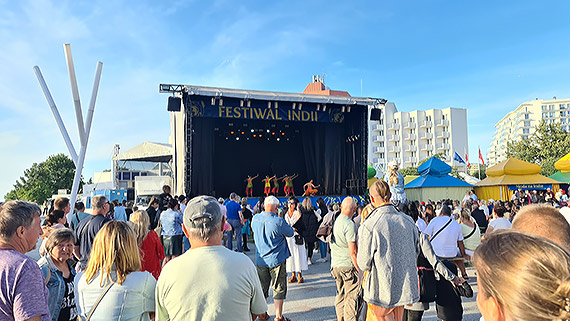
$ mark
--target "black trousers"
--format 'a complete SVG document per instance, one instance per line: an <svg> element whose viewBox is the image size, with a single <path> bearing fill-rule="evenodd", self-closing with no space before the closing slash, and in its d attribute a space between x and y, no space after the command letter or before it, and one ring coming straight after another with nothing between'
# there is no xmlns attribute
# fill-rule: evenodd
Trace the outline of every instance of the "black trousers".
<svg viewBox="0 0 570 321"><path fill-rule="evenodd" d="M416 311L405 309L404 308L403 320L401 321L421 321L424 311Z"/></svg>

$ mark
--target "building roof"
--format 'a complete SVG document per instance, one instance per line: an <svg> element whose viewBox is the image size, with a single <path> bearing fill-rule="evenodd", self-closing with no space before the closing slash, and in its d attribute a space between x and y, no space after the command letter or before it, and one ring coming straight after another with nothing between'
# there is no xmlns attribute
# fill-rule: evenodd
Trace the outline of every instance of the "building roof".
<svg viewBox="0 0 570 321"><path fill-rule="evenodd" d="M420 176L404 186L407 188L441 187L472 187L472 185L450 175L452 167L436 157L432 157L418 167L418 172Z"/></svg>
<svg viewBox="0 0 570 321"><path fill-rule="evenodd" d="M539 174L542 168L538 165L513 158L511 158L502 162L487 169L485 173L489 176L475 185L480 186L515 185L520 184L558 184L559 182Z"/></svg>
<svg viewBox="0 0 570 321"><path fill-rule="evenodd" d="M119 154L115 160L136 161L159 162L169 162L172 158L173 151L171 145L162 143L147 142L143 142L143 143L132 148L126 151Z"/></svg>
<svg viewBox="0 0 570 321"><path fill-rule="evenodd" d="M555 167L556 169L561 171L564 173L570 172L570 153L567 154L556 162L555 163Z"/></svg>

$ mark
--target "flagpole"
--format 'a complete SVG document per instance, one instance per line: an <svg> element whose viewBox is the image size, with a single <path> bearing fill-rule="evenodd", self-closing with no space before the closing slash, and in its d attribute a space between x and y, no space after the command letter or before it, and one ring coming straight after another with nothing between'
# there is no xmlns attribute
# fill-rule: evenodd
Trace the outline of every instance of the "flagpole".
<svg viewBox="0 0 570 321"><path fill-rule="evenodd" d="M481 175L479 174L481 174L480 170L481 172L481 165L479 162L478 171L478 179L481 180ZM478 144L478 150L480 154L480 147Z"/></svg>

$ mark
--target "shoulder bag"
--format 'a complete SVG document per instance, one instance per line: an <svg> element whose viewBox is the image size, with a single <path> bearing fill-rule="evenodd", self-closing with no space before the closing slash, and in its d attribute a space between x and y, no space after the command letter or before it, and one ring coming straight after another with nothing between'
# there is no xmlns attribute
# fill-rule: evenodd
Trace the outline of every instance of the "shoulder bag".
<svg viewBox="0 0 570 321"><path fill-rule="evenodd" d="M90 310L88 315L87 316L86 321L90 321L91 318L96 309L103 298L114 284L114 282L109 282L109 284L105 287L103 291L99 296Z"/></svg>
<svg viewBox="0 0 570 321"><path fill-rule="evenodd" d="M475 232L478 227L476 223L474 223L474 225L473 229L468 235L464 237L464 241L465 240L471 237Z"/></svg>
<svg viewBox="0 0 570 321"><path fill-rule="evenodd" d="M435 237L441 233L439 232L442 232L453 220L450 216L450 220L441 228L432 236L431 235L430 242L432 242Z"/></svg>

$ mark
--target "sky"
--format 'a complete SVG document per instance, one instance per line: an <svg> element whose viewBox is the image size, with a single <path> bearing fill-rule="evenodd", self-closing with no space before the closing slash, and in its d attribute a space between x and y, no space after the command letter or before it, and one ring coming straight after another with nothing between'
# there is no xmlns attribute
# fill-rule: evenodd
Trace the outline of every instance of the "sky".
<svg viewBox="0 0 570 321"><path fill-rule="evenodd" d="M169 114L166 110L167 95L158 93L158 84L165 83L301 93L314 74L324 74L326 85L335 90L346 90L353 96L384 98L395 103L399 111L451 107L466 108L468 112L469 160L477 159L479 145L484 156L492 138L495 123L521 103L532 99L570 98L570 1L565 1L411 1L183 1L102 1L0 0L0 153L0 200L8 192L24 170L54 154L68 152L32 68L39 66L50 89L75 146L79 150L78 134L63 45L70 42L85 118L97 61L103 62L103 70L83 175L87 180L95 172L110 168L114 143L124 151L145 141L168 143L170 132Z"/></svg>

